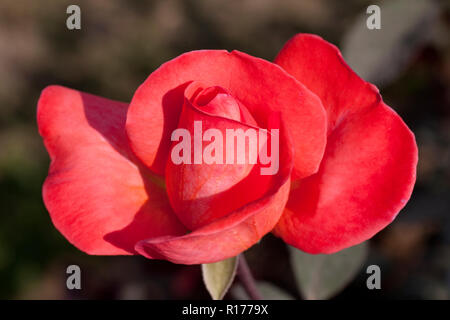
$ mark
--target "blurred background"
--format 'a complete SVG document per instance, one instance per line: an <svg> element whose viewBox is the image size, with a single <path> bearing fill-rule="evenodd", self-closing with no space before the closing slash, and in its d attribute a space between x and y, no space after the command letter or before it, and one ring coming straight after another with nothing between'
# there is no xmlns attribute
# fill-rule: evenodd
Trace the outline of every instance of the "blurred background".
<svg viewBox="0 0 450 320"><path fill-rule="evenodd" d="M41 198L41 187L48 171L49 159L38 133L35 119L36 103L41 90L49 84L60 84L116 100L129 101L137 87L162 63L190 50L211 48L243 51L271 61L287 40L298 32L314 33L339 46L345 58L358 74L378 86L386 102L398 112L415 134L419 148L419 161L417 181L411 200L392 224L368 242L368 252L345 285L328 297L336 299L450 299L450 1L392 0L381 2L358 0L347 1L327 0L164 0L147 1L1 0L0 7L0 298L7 299L208 299L198 266L181 266L162 261L152 261L139 257L106 257L88 256L70 245L53 226ZM245 254L257 280L264 280L269 297L308 298L305 288L295 286L295 264L290 264L289 251L283 242L273 236L267 236ZM78 264L82 271L82 290L66 290L66 266ZM382 268L381 290L367 290L366 266L376 264ZM368 30L366 9L371 3L381 6L381 30ZM66 9L72 3L81 7L81 30L68 30ZM239 287L235 285L226 298L244 298Z"/></svg>

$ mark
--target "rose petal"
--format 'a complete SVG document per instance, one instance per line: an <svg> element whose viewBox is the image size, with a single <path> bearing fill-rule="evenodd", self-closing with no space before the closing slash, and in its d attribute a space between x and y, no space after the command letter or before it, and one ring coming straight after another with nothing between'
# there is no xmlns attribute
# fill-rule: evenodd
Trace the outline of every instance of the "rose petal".
<svg viewBox="0 0 450 320"><path fill-rule="evenodd" d="M39 100L37 116L40 133L52 160L48 176L43 187L43 198L55 227L73 244L81 250L91 254L105 254L110 255L135 253L134 246L136 242L146 238L167 235L181 235L186 231L171 210L164 188L150 182L151 177L146 169L140 169L132 162L124 128L127 109L126 104L98 97L59 86L51 86L44 89Z"/></svg>
<svg viewBox="0 0 450 320"><path fill-rule="evenodd" d="M309 253L332 253L367 240L390 223L410 198L416 176L417 148L413 134L395 112L381 101L381 97L375 87L359 78L347 65L336 47L316 36L308 35L298 35L289 41L277 57L276 62L302 82L322 99L329 119L327 147L318 173L301 181L293 187L286 209L274 233L280 236L288 243Z"/></svg>
<svg viewBox="0 0 450 320"><path fill-rule="evenodd" d="M156 173L163 175L170 148L170 134L176 129L183 102L183 91L191 81L201 81L206 87L215 86L223 87L235 98L248 108L260 127L265 127L265 116L274 111L281 111L287 127L292 137L296 152L294 160L294 174L298 177L304 177L316 172L323 154L326 140L326 117L319 99L301 84L273 63L235 51L231 52L210 50L201 50L184 54L164 64L149 76L136 92L131 102L127 118L126 129L131 142L132 149L143 162Z"/></svg>
<svg viewBox="0 0 450 320"><path fill-rule="evenodd" d="M249 161L250 143L254 144L255 161L258 155L259 130L268 131L230 119L205 113L203 109L197 109L186 99L180 120L179 129L188 131L192 140L188 142L191 150L189 164L183 163L177 164L169 157L166 169L166 178L167 190L171 204L180 220L190 229L194 230L234 211L240 207L263 196L273 184L273 175L261 175L262 164ZM207 159L201 159L202 164L195 164L195 124L201 125L202 131L196 134L206 134L210 128L222 137L219 148L222 156L218 163L206 163ZM239 150L237 141L235 141L233 150L235 158L232 164L227 164L228 151L227 144L227 130L249 134L249 139L245 138L244 150ZM204 156L205 150L210 147L211 142L203 142L203 147L200 151L200 155ZM243 164L237 163L237 155L242 156ZM289 143L286 141L277 141L278 144ZM220 137L213 137L214 143ZM267 137L270 145L271 134ZM275 162L279 163L279 159L271 159ZM270 167L269 163L263 167Z"/></svg>
<svg viewBox="0 0 450 320"><path fill-rule="evenodd" d="M150 239L139 242L136 247L136 251L150 259L164 259L175 263L190 264L212 263L237 255L247 249L261 239L264 235L272 230L282 213L289 193L290 183L290 177L293 161L291 144L285 130L282 126L280 132L280 140L285 141L280 147L280 169L277 175L272 176L270 186L267 191L262 197L247 204L233 212L219 219L184 236L170 236ZM258 188L257 184L252 188Z"/></svg>
<svg viewBox="0 0 450 320"><path fill-rule="evenodd" d="M298 34L287 42L277 56L274 62L280 66L318 96L321 100L326 111L328 122L328 135L338 125L341 118L349 114L374 105L379 101L378 91L375 86L363 80L347 65L337 47L327 42L321 38L315 35L305 34Z"/></svg>
<svg viewBox="0 0 450 320"><path fill-rule="evenodd" d="M195 105L203 111L212 114L231 119L238 121L241 121L241 113L239 103L224 89L220 87L216 86L207 88L198 94L193 103Z"/></svg>

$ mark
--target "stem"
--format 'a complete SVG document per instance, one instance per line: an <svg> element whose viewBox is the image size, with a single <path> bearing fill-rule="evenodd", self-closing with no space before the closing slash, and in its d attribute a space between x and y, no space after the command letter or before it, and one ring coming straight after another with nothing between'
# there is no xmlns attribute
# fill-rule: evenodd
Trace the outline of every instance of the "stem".
<svg viewBox="0 0 450 320"><path fill-rule="evenodd" d="M244 254L240 254L239 257L238 265L237 270L237 274L242 284L250 298L250 299L255 300L262 300L262 297L258 290L253 276L245 258Z"/></svg>

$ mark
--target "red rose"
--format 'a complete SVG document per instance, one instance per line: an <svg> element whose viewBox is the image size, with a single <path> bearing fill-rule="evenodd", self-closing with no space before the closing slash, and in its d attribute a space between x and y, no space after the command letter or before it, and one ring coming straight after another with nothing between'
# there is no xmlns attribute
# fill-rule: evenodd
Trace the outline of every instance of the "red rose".
<svg viewBox="0 0 450 320"><path fill-rule="evenodd" d="M129 105L58 86L47 87L42 93L38 103L39 130L52 160L48 176L43 187L43 198L55 226L76 247L90 254L116 255L137 253L153 259L165 259L176 263L189 264L211 263L240 254L272 230L289 244L310 253L331 253L359 243L371 237L391 222L410 197L415 180L417 149L414 136L397 114L383 102L376 88L358 77L345 63L336 47L314 35L298 35L287 43L273 63L235 51L202 50L186 53L162 65L138 89ZM232 150L237 158L240 148L228 149L222 144L224 154L212 153L210 145L231 129L243 132L261 132L268 138L268 154L274 155L274 136L279 141L277 163L272 174L262 174L268 162L251 162L250 155L241 163L213 163L199 162L206 154L219 159ZM178 133L194 138L181 153ZM216 134L215 138L202 136L204 143L197 141L199 128ZM252 138L248 138L244 149L248 151ZM184 161L173 159L174 154Z"/></svg>

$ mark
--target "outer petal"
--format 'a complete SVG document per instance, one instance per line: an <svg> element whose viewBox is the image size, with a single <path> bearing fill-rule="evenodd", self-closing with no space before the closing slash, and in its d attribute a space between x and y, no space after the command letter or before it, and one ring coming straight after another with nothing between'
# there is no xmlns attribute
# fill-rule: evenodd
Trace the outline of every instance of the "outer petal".
<svg viewBox="0 0 450 320"><path fill-rule="evenodd" d="M395 112L381 101L381 97L375 87L359 78L345 63L337 48L316 36L308 35L298 35L288 42L275 61L293 75L321 98L327 111L329 122L327 147L318 173L301 181L293 188L285 211L276 228L276 233L288 243L310 253L332 253L366 240L388 225L403 207L411 195L416 176L417 148L413 134Z"/></svg>
<svg viewBox="0 0 450 320"><path fill-rule="evenodd" d="M282 127L280 131L280 141L285 141L280 147L280 169L277 175L272 176L271 184L264 195L229 214L217 220L186 235L178 237L172 236L149 239L138 243L136 249L140 254L152 259L165 259L175 263L190 264L213 263L237 255L256 243L262 237L273 229L283 211L289 194L290 184L290 176L292 168L292 152L289 139L286 135L286 130Z"/></svg>
<svg viewBox="0 0 450 320"><path fill-rule="evenodd" d="M274 62L279 65L285 70L292 75L320 98L327 113L328 125L328 134L330 134L334 127L338 125L340 120L345 116L374 105L379 102L380 98L376 87L360 78L344 61L338 48L315 35L303 34L299 34L287 42L276 58Z"/></svg>
<svg viewBox="0 0 450 320"><path fill-rule="evenodd" d="M185 230L172 212L164 190L153 183L145 182L143 177L149 174L144 170L140 170L132 161L124 129L127 105L62 87L50 86L43 91L38 103L38 120L39 130L52 160L48 176L43 187L43 198L55 226L69 241L81 250L91 254L105 254L110 255L135 253L134 246L137 241L153 236L174 235L184 234Z"/></svg>
<svg viewBox="0 0 450 320"><path fill-rule="evenodd" d="M133 96L127 118L126 129L131 142L132 149L141 160L156 173L163 175L166 161L170 150L170 135L176 127L183 102L184 89L192 81L201 81L206 87L217 86L225 88L234 97L248 108L260 127L265 127L265 115L274 111L281 111L287 127L292 137L296 152L294 162L294 172L296 176L304 177L316 172L323 154L326 138L326 117L320 100L296 80L274 64L236 51L231 52L210 50L203 50L186 53L166 63L150 75Z"/></svg>

